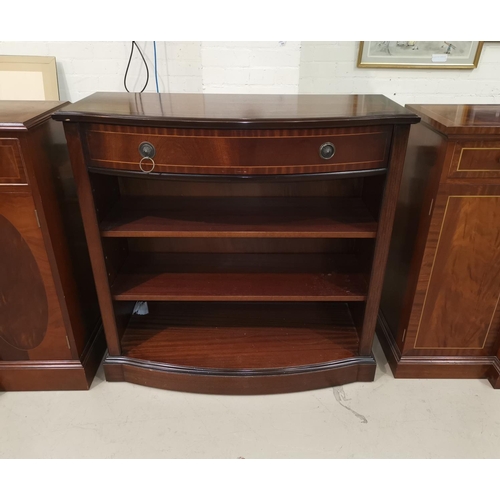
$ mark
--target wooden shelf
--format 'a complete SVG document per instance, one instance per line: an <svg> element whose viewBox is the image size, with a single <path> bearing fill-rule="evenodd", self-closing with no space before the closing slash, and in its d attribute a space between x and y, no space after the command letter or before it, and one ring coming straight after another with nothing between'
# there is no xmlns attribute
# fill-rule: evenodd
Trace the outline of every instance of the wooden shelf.
<svg viewBox="0 0 500 500"><path fill-rule="evenodd" d="M150 314L143 316L133 315L122 339L122 356L183 367L212 368L232 370L267 369L320 364L358 356L358 337L346 303L329 304L321 303L298 304L226 303L209 304L203 303L177 304L169 303L153 303L149 305Z"/></svg>
<svg viewBox="0 0 500 500"><path fill-rule="evenodd" d="M367 292L367 278L360 270L359 262L351 255L323 254L185 254L163 253L131 253L114 281L111 291L115 300L128 301L136 300L207 301L365 301Z"/></svg>
<svg viewBox="0 0 500 500"><path fill-rule="evenodd" d="M102 236L109 237L211 237L215 238L232 237L281 238L376 238L377 224L360 198L292 197L223 197L219 198L199 197L169 197L157 198L148 198L124 198L114 207L100 226Z"/></svg>

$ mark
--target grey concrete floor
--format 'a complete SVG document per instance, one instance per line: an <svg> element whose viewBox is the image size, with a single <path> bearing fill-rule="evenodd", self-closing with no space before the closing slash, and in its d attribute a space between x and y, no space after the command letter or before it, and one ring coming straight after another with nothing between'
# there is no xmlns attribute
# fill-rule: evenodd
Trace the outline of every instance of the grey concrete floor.
<svg viewBox="0 0 500 500"><path fill-rule="evenodd" d="M379 364L375 382L351 384L341 387L284 395L254 396L215 396L170 392L122 383L106 383L101 368L89 392L0 393L0 458L68 457L79 458L358 458L372 457L430 458L477 457L500 458L500 391L494 391L486 380L394 380L378 343L374 350Z"/></svg>

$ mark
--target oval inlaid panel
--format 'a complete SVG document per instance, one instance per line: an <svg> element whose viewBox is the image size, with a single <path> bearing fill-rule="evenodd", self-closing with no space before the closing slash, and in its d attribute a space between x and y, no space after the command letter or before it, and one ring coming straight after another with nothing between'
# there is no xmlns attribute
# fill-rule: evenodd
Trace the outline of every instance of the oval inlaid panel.
<svg viewBox="0 0 500 500"><path fill-rule="evenodd" d="M9 344L19 349L28 350L37 347L43 340L47 330L48 320L48 304L44 284L36 261L28 245L16 228L4 217L0 214L0 337Z"/></svg>

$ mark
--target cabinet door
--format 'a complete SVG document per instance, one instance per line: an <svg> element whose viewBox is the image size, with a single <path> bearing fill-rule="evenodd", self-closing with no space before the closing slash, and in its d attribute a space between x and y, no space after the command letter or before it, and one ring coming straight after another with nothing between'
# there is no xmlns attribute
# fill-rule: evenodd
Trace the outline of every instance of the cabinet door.
<svg viewBox="0 0 500 500"><path fill-rule="evenodd" d="M492 354L498 339L499 323L498 305L500 294L500 186L447 185L436 200L408 329L406 347L416 354L477 355Z"/></svg>
<svg viewBox="0 0 500 500"><path fill-rule="evenodd" d="M7 192L3 189L0 193L0 361L25 360L70 359L70 354L66 337L66 332L49 264L31 195L26 192Z"/></svg>

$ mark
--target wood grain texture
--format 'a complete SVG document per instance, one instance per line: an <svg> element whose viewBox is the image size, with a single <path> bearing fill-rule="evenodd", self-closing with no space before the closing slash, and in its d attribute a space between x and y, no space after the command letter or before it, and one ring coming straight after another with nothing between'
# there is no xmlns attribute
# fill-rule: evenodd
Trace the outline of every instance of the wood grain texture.
<svg viewBox="0 0 500 500"><path fill-rule="evenodd" d="M79 361L49 361L45 362L18 362L14 363L2 362L0 365L0 390L5 391L56 391L79 390L88 390L90 386L87 381L86 374Z"/></svg>
<svg viewBox="0 0 500 500"><path fill-rule="evenodd" d="M65 234L62 214L65 210L60 191L55 187L56 169L68 159L61 125L50 120L39 124L21 139L22 147L36 211L36 218L41 230L45 250L49 263L57 297L66 332L66 339L61 339L69 348L74 359L78 358L99 319L94 303L94 314L90 309L86 311L89 321L86 330L84 316L78 294L78 289L71 262L72 256L69 251L68 238L77 232L77 228L71 228L69 235ZM92 280L88 276L84 286L93 287ZM63 147L57 146L59 140Z"/></svg>
<svg viewBox="0 0 500 500"><path fill-rule="evenodd" d="M458 170L463 171L495 171L500 171L500 143L496 143L494 144L489 144L487 148L482 148L477 150L465 148L462 149L462 155Z"/></svg>
<svg viewBox="0 0 500 500"><path fill-rule="evenodd" d="M461 105L451 104L438 104L430 105L413 104L405 106L407 109L413 111L421 117L423 122L427 123L432 128L448 136L464 135L471 135L475 136L486 135L500 135L500 124L498 110L498 105L492 104L465 104Z"/></svg>
<svg viewBox="0 0 500 500"><path fill-rule="evenodd" d="M52 113L66 104L65 102L51 101L23 101L15 100L13 101L5 100L0 102L0 133L4 132L5 134L11 131L24 131L32 128L48 119Z"/></svg>
<svg viewBox="0 0 500 500"><path fill-rule="evenodd" d="M57 114L56 120L64 120L72 149L76 152L75 173L85 187L79 194L100 297L103 317L115 319L115 329L105 331L112 344L105 365L106 378L177 390L242 394L286 392L374 378L374 368L371 346L395 203L409 125L419 118L380 96L218 96L97 94ZM160 174L138 175L128 168L137 169L137 141L150 140L158 149L154 160L163 168L185 177L163 178ZM151 313L145 316L122 316L122 328L116 328L118 304L129 307L138 299L147 299ZM349 178L322 180L288 175L330 170L348 171ZM337 152L331 161L318 161L322 141L334 142ZM380 179L367 174L378 162ZM127 244L123 252L114 250L119 241ZM367 289L365 275L371 272L370 285Z"/></svg>
<svg viewBox="0 0 500 500"><path fill-rule="evenodd" d="M0 338L15 348L26 351L37 347L43 340L47 332L48 322L48 303L44 283L37 263L30 248L17 229L0 213L0 233L2 241L0 248L0 288L1 292L0 309ZM25 304L30 304L29 308L25 310Z"/></svg>
<svg viewBox="0 0 500 500"><path fill-rule="evenodd" d="M498 341L498 335L486 336L485 343L485 331L481 336L483 342L476 341L475 345L463 345L463 339L453 346L453 337L459 330L466 331L469 324L472 329L477 328L478 324L491 324L490 331L495 333L500 327L500 311L491 311L487 318L478 319L478 311L474 311L474 317L469 317L463 327L452 329L450 324L440 325L440 332L432 333L435 337L439 336L441 340L437 345L424 345L417 342L417 338L420 334L420 324L427 305L427 297L431 292L430 282L434 282L433 288L439 284L439 289L443 283L432 280L432 276L437 269L435 263L441 244L441 239L455 230L453 224L447 225L445 214L450 197L461 197L473 199L500 195L499 186L491 185L465 185L461 183L445 183L440 185L440 190L434 201L426 242L420 265L416 270L418 276L408 319L404 352L408 355L488 355L493 354ZM472 272L475 266L485 266L478 261L475 264L475 246L470 247L470 242L468 247L461 249L453 245L454 258L466 259L458 266L463 268L461 274L456 276L455 286L460 294L474 294L473 290L477 290L477 285L473 283L480 278ZM496 229L492 227L483 234L478 234L473 236L484 240L485 235L494 236L491 231ZM457 264L453 258L446 257L446 266ZM468 232L458 236L457 244L461 240L463 244ZM477 223L474 215L469 215L469 223L473 225ZM487 245L491 250L494 243L489 241ZM481 249L477 255L484 254L485 249ZM458 310L453 306L458 317ZM443 177L447 173L443 170ZM430 308L426 314L431 313ZM432 302L428 304L432 307Z"/></svg>
<svg viewBox="0 0 500 500"><path fill-rule="evenodd" d="M438 188L444 157L451 158L453 149L441 135L436 133L424 124L417 124L411 128L410 137L397 204L394 224L380 305L380 309L383 314L401 349L404 332L407 328L418 280L418 276L425 248L431 219L430 210L434 205L435 192Z"/></svg>
<svg viewBox="0 0 500 500"><path fill-rule="evenodd" d="M391 134L391 127L355 127L338 129L304 130L257 130L244 132L190 129L170 129L101 125L89 125L86 130L87 145L91 167L97 167L141 172L139 146L143 142L150 142L156 150L154 158L154 173L256 175L278 175L363 170L382 168L386 166ZM320 147L327 142L334 143L335 155L327 161L319 156ZM152 169L152 163L147 159L144 170Z"/></svg>
<svg viewBox="0 0 500 500"><path fill-rule="evenodd" d="M500 276L497 270L497 251L500 223L497 200L500 196L500 187L488 147L499 145L500 106L488 106L478 110L475 118L469 114L471 107L446 106L449 122L440 127L433 122L438 118L430 109L422 124L412 129L403 185L413 186L417 177L419 189L410 189L400 195L400 207L410 219L404 224L396 224L397 238L408 238L408 226L419 227L411 243L395 246L390 258L393 270L392 277L385 281L387 288L395 287L394 293L406 298L387 308L390 293L384 292L387 301L382 300L381 316L387 315L377 330L395 376L409 377L470 378L488 378L493 386L497 387L500 320L497 302L500 291ZM483 173L485 165L493 171ZM427 106L421 106L419 112L423 113ZM475 146L481 149L467 151Z"/></svg>
<svg viewBox="0 0 500 500"><path fill-rule="evenodd" d="M159 197L168 198L174 197L237 198L259 197L264 199L274 197L289 197L298 198L307 197L350 198L360 198L365 182L373 182L373 178L365 175L361 177L338 178L326 180L322 178L308 181L299 180L291 181L282 176L269 182L264 181L271 176L260 176L256 178L247 178L240 180L238 176L231 176L225 179L212 175L201 181L195 176L187 176L181 180L169 179L164 181L162 177L140 176L129 177L121 174L111 176L118 179L120 193L123 198ZM385 172L376 176L385 178Z"/></svg>
<svg viewBox="0 0 500 500"><path fill-rule="evenodd" d="M442 349L459 348L482 349L491 328L500 294L500 195L496 196L453 195L448 198L445 208L424 305L414 345L415 349Z"/></svg>
<svg viewBox="0 0 500 500"><path fill-rule="evenodd" d="M105 342L102 327L97 327L82 353L81 359L62 361L55 360L39 361L17 361L13 362L5 361L0 362L0 391L55 391L78 390L89 390L102 359L105 348Z"/></svg>
<svg viewBox="0 0 500 500"><path fill-rule="evenodd" d="M76 356L81 356L91 340L95 329L101 322L99 309L88 249L86 242L82 218L79 207L75 184L62 124L52 120L48 121L38 128L38 133L35 137L39 148L32 146L29 155L36 166L34 172L41 195L39 215L41 226L46 225L49 237L45 244L51 250L61 285L60 301L65 303L68 310L68 320L71 326L70 343ZM36 152L41 147L45 153L44 157Z"/></svg>
<svg viewBox="0 0 500 500"><path fill-rule="evenodd" d="M179 127L229 129L294 129L304 127L322 128L353 125L355 126L402 123L416 123L420 120L414 113L381 95L313 95L301 94L297 95L219 94L195 94L183 93L157 94L117 93L99 92L68 106L53 115L57 120L115 124L126 123L130 125Z"/></svg>
<svg viewBox="0 0 500 500"><path fill-rule="evenodd" d="M27 180L25 168L20 148L19 140L16 138L0 138L0 184L27 184Z"/></svg>
<svg viewBox="0 0 500 500"><path fill-rule="evenodd" d="M232 197L225 198L181 197L157 198L152 196L141 198L125 198L111 210L107 217L100 225L101 235L107 237L219 237L288 238L294 237L307 238L375 238L378 225L360 199L354 198L331 199L319 197L310 198L278 197L280 198Z"/></svg>
<svg viewBox="0 0 500 500"><path fill-rule="evenodd" d="M236 174L210 174L204 169L203 173L175 173L151 171L149 172L103 168L99 167L89 167L88 172L101 175L126 177L138 180L149 180L153 179L157 180L168 181L211 182L215 180L222 182L258 182L262 183L287 182L304 182L319 181L323 182L380 176L384 176L387 172L387 167L352 170L343 170L339 169L334 171L301 173L278 173L266 172L255 175L253 173L247 174L238 173Z"/></svg>
<svg viewBox="0 0 500 500"><path fill-rule="evenodd" d="M393 145L389 162L389 171L386 182L383 198L381 205L379 223L373 257L369 287L364 316L362 334L359 351L361 355L368 355L371 351L376 324L389 248L397 202L397 196L400 186L410 126L394 126Z"/></svg>
<svg viewBox="0 0 500 500"><path fill-rule="evenodd" d="M104 340L100 326L96 300L88 292L94 285L88 271L85 275L85 263L80 260L79 265L82 275L76 277L71 262L72 258L80 259L85 253L78 236L83 234L78 211L68 209L67 202L74 190L62 125L50 120L50 113L64 103L30 102L0 103L0 144L11 152L1 158L5 183L0 185L0 213L4 230L6 225L10 227L10 234L4 234L5 241L1 246L0 290L4 305L1 322L4 340L0 340L0 390L55 390L88 389L104 351ZM73 244L68 246L68 237Z"/></svg>
<svg viewBox="0 0 500 500"><path fill-rule="evenodd" d="M231 370L250 370L280 368L318 364L357 356L358 337L346 304L265 304L257 303L235 304L220 303L214 304L199 303L186 304L152 303L150 307L150 314L145 316L133 315L122 341L123 355L128 357L179 366Z"/></svg>
<svg viewBox="0 0 500 500"><path fill-rule="evenodd" d="M121 269L111 288L114 300L184 301L365 301L367 290L366 276L359 272L359 265L352 255L254 254L206 254L144 253L131 255Z"/></svg>
<svg viewBox="0 0 500 500"><path fill-rule="evenodd" d="M129 251L138 253L151 252L198 253L221 253L226 254L231 253L235 254L242 253L247 254L251 253L266 254L284 253L289 254L299 253L306 254L355 254L361 264L371 263L371 256L366 256L357 252L355 242L373 242L373 239L366 240L339 238L215 238L118 238L127 242ZM117 238L106 238L102 240L116 240ZM362 268L365 273L370 270Z"/></svg>
<svg viewBox="0 0 500 500"><path fill-rule="evenodd" d="M114 355L119 355L121 351L119 343L119 334L114 313L113 304L108 282L108 274L104 258L92 193L92 188L86 168L85 159L80 136L80 130L78 125L66 123L64 128L69 150L70 157L78 193L78 197L84 225L92 266L107 344L109 352Z"/></svg>
<svg viewBox="0 0 500 500"><path fill-rule="evenodd" d="M347 359L331 362L328 366L318 368L306 367L302 370L279 370L270 374L244 372L236 375L221 373L213 375L203 370L179 370L162 364L140 361L128 358L108 356L103 364L107 381L114 382L124 381L140 385L162 389L178 391L211 394L238 395L279 394L319 389L351 383L356 381L369 382L374 380L376 365L374 358L370 357Z"/></svg>
<svg viewBox="0 0 500 500"><path fill-rule="evenodd" d="M4 219L3 228L7 230L2 236L6 241L2 244L1 281L2 322L0 340L0 360L29 359L33 360L56 359L62 360L71 359L71 354L66 343L66 332L53 276L41 232L37 222L34 203L30 194L22 193L3 193L0 197L0 215Z"/></svg>
<svg viewBox="0 0 500 500"><path fill-rule="evenodd" d="M500 141L488 140L475 141L467 140L461 140L454 143L454 154L449 169L449 174L450 178L461 178L465 179L469 178L476 179L500 178Z"/></svg>
<svg viewBox="0 0 500 500"><path fill-rule="evenodd" d="M378 319L377 328L377 334L395 378L467 379L479 379L488 378L495 389L500 387L495 386L500 375L500 365L497 357L493 356L450 355L431 355L427 356L421 355L417 356L402 354L386 321L381 314Z"/></svg>

